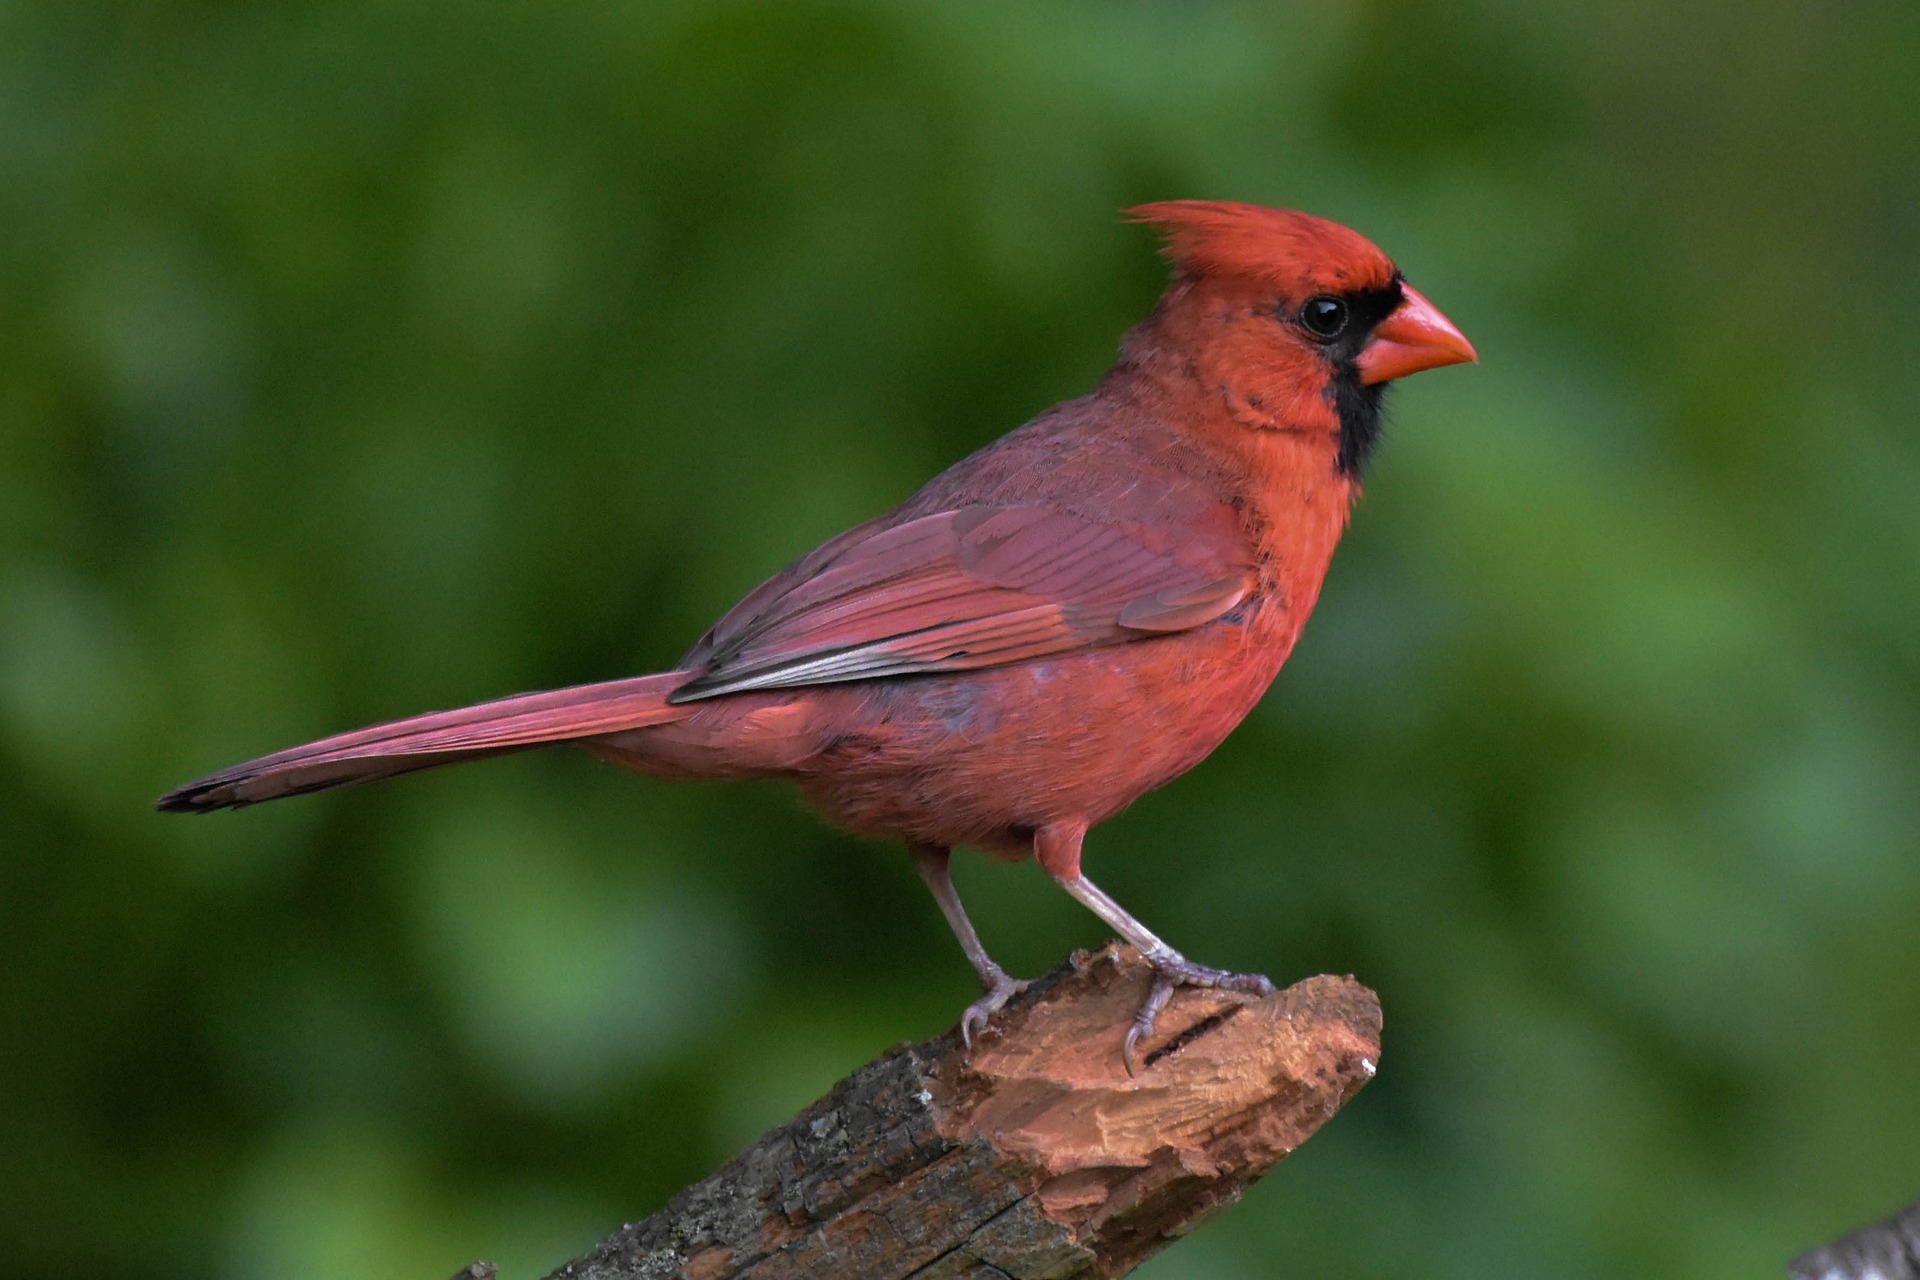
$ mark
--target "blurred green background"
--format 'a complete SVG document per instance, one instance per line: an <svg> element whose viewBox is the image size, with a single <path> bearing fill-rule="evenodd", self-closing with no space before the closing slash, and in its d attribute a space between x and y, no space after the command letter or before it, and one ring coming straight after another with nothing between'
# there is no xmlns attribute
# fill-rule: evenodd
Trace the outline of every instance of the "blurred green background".
<svg viewBox="0 0 1920 1280"><path fill-rule="evenodd" d="M437 1278L480 1256L526 1278L641 1215L889 1044L943 1031L974 992L971 975L902 852L829 832L779 786L670 786L554 751L194 821L149 812L164 787L240 758L378 718L663 667L761 576L1097 376L1164 281L1148 237L1115 210L1155 197L1230 197L1307 208L1367 231L1478 344L1484 364L1409 381L1315 621L1269 699L1208 764L1095 833L1091 874L1196 958L1292 977L1351 970L1384 996L1385 1069L1347 1112L1232 1211L1140 1273L1152 1277L1726 1277L1777 1274L1785 1257L1920 1195L1920 219L1920 6L1662 3L1019 4L1000 0L760 4L76 3L0 7L0 1257L12 1277ZM989 946L1014 973L1036 974L1103 931L1034 870L965 859L957 874Z"/></svg>

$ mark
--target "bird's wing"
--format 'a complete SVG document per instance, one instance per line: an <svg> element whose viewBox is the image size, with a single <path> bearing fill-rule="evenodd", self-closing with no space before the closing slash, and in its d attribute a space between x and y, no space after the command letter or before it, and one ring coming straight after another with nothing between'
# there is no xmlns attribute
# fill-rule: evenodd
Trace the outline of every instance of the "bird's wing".
<svg viewBox="0 0 1920 1280"><path fill-rule="evenodd" d="M1036 505L975 506L940 512L888 527L867 525L841 536L744 599L695 647L686 665L700 673L671 696L677 702L746 690L791 687L905 674L987 667L1200 626L1233 608L1252 592L1255 580L1245 535L1232 508L1222 503L1174 530L1142 523L1107 523Z"/></svg>

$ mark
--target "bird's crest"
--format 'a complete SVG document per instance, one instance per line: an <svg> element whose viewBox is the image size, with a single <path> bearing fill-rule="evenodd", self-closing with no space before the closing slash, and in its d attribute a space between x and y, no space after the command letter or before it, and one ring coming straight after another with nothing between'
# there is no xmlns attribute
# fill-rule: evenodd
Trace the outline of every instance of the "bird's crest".
<svg viewBox="0 0 1920 1280"><path fill-rule="evenodd" d="M1396 272L1390 259L1362 235L1342 225L1304 213L1229 201L1171 200L1139 205L1123 211L1131 220L1155 227L1164 237L1163 251L1181 273L1202 277L1238 277L1264 281L1289 292L1322 290L1336 292L1387 287Z"/></svg>

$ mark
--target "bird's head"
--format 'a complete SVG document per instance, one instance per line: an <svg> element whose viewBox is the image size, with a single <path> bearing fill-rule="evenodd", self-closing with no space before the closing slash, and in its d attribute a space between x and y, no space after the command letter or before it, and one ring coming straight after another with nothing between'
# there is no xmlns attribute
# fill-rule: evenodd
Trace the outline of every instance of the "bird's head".
<svg viewBox="0 0 1920 1280"><path fill-rule="evenodd" d="M1386 382L1420 371L1478 359L1472 345L1435 307L1405 282L1391 260L1366 238L1344 226L1302 213L1233 202L1178 200L1140 205L1125 212L1160 231L1177 276L1152 324L1157 342L1174 346L1197 374L1219 388L1237 420L1257 428L1327 435L1334 443L1339 470L1357 476L1378 435L1380 400Z"/></svg>

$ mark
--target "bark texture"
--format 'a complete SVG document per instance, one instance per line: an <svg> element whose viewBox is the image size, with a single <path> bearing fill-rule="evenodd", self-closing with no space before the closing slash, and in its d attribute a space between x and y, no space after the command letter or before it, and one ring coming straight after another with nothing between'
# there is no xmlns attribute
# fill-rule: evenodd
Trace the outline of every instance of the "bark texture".
<svg viewBox="0 0 1920 1280"><path fill-rule="evenodd" d="M1050 1280L1120 1276L1232 1200L1308 1137L1373 1075L1379 1059L1380 1011L1375 995L1349 978L1315 977L1262 999L1186 989L1164 1010L1135 1080L1121 1066L1121 1038L1147 990L1150 972L1129 947L1075 956L1012 1003L969 1053L954 1034L884 1054L650 1218L622 1227L548 1280L768 1280L816 1276L847 1280Z"/></svg>
<svg viewBox="0 0 1920 1280"><path fill-rule="evenodd" d="M1892 1217L1862 1228L1825 1247L1810 1251L1793 1260L1788 1269L1792 1280L1920 1280L1920 1200Z"/></svg>

